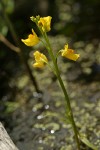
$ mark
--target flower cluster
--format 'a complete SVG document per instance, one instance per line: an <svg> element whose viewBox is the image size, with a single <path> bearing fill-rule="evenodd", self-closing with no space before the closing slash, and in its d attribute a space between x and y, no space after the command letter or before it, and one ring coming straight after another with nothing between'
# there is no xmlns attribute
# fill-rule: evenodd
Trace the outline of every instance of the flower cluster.
<svg viewBox="0 0 100 150"><path fill-rule="evenodd" d="M42 33L45 33L51 30L51 21L52 17L51 16L45 17L36 16L36 18L32 16L33 17L30 17L33 22L35 22L38 27ZM76 61L80 56L79 54L75 54L74 51L74 50L68 48L68 44L66 44L64 48L65 49L63 49L59 51L61 54L61 56L65 57L71 60ZM41 68L44 67L44 64L49 62L48 61L46 57L46 56L38 51L37 50L34 54L35 60L36 62L32 65L35 67ZM22 39L22 41L25 45L29 46L33 46L37 45L40 41L40 40L37 35L32 28L32 34L29 34L28 38L26 39Z"/></svg>
<svg viewBox="0 0 100 150"><path fill-rule="evenodd" d="M56 57L52 49L48 38L46 32L50 31L51 29L51 21L52 17L51 16L45 17L36 16L36 17L33 16L29 18L38 25L37 26L43 37L43 40L40 39L34 31L32 28L32 33L30 34L29 35L27 39L22 39L22 41L25 45L29 46L33 46L37 45L41 40L42 42L46 48L48 53L49 53L50 57L51 57L53 66L52 66L48 63L48 59L47 58L44 54L39 52L40 51L35 51L33 55L35 58L35 64L34 62L33 67L42 68L46 65L44 64L48 64L48 65L52 70L56 76L62 89L63 93L65 97L67 113L66 112L67 120L69 119L69 121L72 126L74 132L78 150L80 150L80 140L85 144L91 148L95 150L97 150L97 148L93 145L83 136L80 135L78 131L73 116L74 116L72 111L69 97L67 93L66 88L60 75L59 66L58 68L57 59L59 53L61 56L69 59L75 61L80 57L80 55L75 53L74 50L68 48L68 44L67 43L64 47L64 49L59 50L57 54L56 53Z"/></svg>

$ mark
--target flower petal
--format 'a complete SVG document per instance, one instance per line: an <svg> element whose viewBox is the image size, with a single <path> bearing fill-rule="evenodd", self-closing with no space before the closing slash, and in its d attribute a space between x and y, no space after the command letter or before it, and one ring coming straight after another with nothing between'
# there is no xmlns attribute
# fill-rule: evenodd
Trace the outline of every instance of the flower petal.
<svg viewBox="0 0 100 150"><path fill-rule="evenodd" d="M51 27L51 21L52 17L50 16L46 17L41 17L39 21L38 20L38 25L41 26L43 31L46 32L50 31L51 29L50 25Z"/></svg>
<svg viewBox="0 0 100 150"><path fill-rule="evenodd" d="M21 40L25 45L29 46L33 46L39 43L39 39L37 35L36 34L32 28L32 34L29 34L27 39L21 39Z"/></svg>
<svg viewBox="0 0 100 150"><path fill-rule="evenodd" d="M68 48L68 44L66 45L65 46L63 50L61 50L61 54L62 56L74 61L75 61L81 56L79 54L75 54L74 51L75 50L69 49Z"/></svg>
<svg viewBox="0 0 100 150"><path fill-rule="evenodd" d="M44 63L37 63L37 62L33 64L33 67L39 68L43 68L44 67Z"/></svg>
<svg viewBox="0 0 100 150"><path fill-rule="evenodd" d="M45 66L43 65L48 62L48 61L45 55L43 54L38 51L37 51L33 54L35 58L35 62L36 61L33 65L35 67L41 68Z"/></svg>

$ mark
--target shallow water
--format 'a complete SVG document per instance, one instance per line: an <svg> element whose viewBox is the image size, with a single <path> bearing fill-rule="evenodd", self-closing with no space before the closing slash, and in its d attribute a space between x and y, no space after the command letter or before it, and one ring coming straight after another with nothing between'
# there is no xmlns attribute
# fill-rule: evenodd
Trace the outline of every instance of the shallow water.
<svg viewBox="0 0 100 150"><path fill-rule="evenodd" d="M46 66L45 70L39 71L40 70L33 71L38 81L40 88L43 93L36 93L27 76L27 75L20 76L15 79L16 85L18 89L16 95L13 102L7 104L7 112L9 112L7 124L8 131L11 137L20 150L76 150L76 146L71 126L66 118L66 109L65 104L64 97L58 83L57 82L55 77ZM87 51L87 45L84 51L80 48L80 52L82 56L78 63L67 62L64 58L63 61L59 59L58 63L60 67L63 80L69 95L71 104L73 111L75 121L80 132L86 135L88 139L100 149L100 90L100 73L98 70L98 64L95 71L93 65L99 53L99 49L96 53L94 59L94 49L89 49L89 46ZM85 150L92 150L87 148L83 143L80 149ZM86 50L89 55L91 52L91 57L87 58ZM76 47L80 44L76 43Z"/></svg>

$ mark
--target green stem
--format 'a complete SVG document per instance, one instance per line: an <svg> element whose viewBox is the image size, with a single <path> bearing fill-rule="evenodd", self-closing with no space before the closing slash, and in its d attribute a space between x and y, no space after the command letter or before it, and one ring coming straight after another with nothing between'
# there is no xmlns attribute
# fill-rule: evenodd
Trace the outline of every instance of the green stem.
<svg viewBox="0 0 100 150"><path fill-rule="evenodd" d="M71 122L75 136L75 137L77 144L78 150L80 150L80 142L79 141L77 128L75 123L73 115L72 110L70 103L69 97L66 90L65 86L60 75L60 72L57 64L56 61L54 54L53 54L51 46L48 38L45 32L44 35L43 35L47 43L49 48L48 47L48 51L51 57L56 71L56 75L58 79L59 82L64 94L65 98L67 104L68 114L67 114Z"/></svg>

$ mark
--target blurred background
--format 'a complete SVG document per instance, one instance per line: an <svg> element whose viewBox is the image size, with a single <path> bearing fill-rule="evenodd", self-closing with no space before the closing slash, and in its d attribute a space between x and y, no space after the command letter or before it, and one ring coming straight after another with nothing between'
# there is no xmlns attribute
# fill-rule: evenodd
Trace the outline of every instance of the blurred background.
<svg viewBox="0 0 100 150"><path fill-rule="evenodd" d="M53 124L46 126L48 122L49 125L52 121L56 122L53 114L48 114L54 117L46 123L44 120L41 121L44 115L42 113L48 110L51 111L55 111L55 108L62 111L63 115L63 105L60 100L63 96L58 94L57 90L59 89L56 83L56 78L47 68L43 70L34 69L31 64L34 62L33 55L33 50L39 49L43 52L48 55L44 47L40 44L35 47L26 47L21 41L22 38L27 38L28 33L31 33L31 29L34 28L39 37L40 35L34 23L30 19L31 15L32 16L40 15L41 17L48 16L52 16L51 30L48 34L50 41L55 52L63 48L66 43L69 43L69 47L75 49L78 54L79 52L81 56L78 62L74 62L64 59L60 58L58 62L62 72L62 76L70 94L71 94L72 104L73 109L77 110L77 105L81 107L85 111L89 109L87 119L91 118L91 114L93 114L92 108L95 110L94 115L94 123L92 127L96 127L94 134L89 132L92 137L91 141L92 141L98 145L98 115L97 115L100 96L100 27L100 0L28 0L1 0L0 3L0 121L4 124L12 138L19 148L23 150L30 150L34 148L34 146L36 150L39 150L39 146L47 150L61 149L66 142L64 135L64 133L61 122L57 120L58 124ZM45 141L43 144L43 135L42 127L37 124L43 122L44 127L46 131L44 139L47 138L47 144ZM53 134L56 130L59 131L57 135L55 135L55 140L57 144L52 144L54 139L47 136L49 132L54 136ZM80 106L80 100L84 101L88 103L87 105L84 104ZM77 111L76 116L76 120L80 120L78 117L79 114ZM73 99L76 99L79 98L74 105ZM61 134L64 139L61 140L59 134ZM87 124L83 131L87 131ZM82 112L79 112L84 116L86 115ZM21 132L23 125L25 129ZM36 125L34 122L34 118L37 123ZM73 145L71 140L69 143ZM68 150L71 150L70 145ZM54 90L56 90L56 94L55 95ZM30 114L31 118L27 116ZM28 140L25 141L26 136ZM79 129L82 124L80 123ZM27 119L30 122L26 122ZM29 131L30 135L27 135ZM49 144L52 147L48 147ZM83 93L85 94L83 98Z"/></svg>

